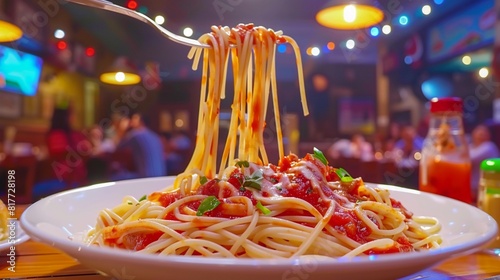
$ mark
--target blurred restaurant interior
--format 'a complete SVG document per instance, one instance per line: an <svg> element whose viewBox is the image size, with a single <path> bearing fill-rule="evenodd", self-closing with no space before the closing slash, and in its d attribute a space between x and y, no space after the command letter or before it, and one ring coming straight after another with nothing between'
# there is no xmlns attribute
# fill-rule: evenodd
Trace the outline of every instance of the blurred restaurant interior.
<svg viewBox="0 0 500 280"><path fill-rule="evenodd" d="M287 151L303 156L316 146L323 151L333 165L341 165L354 176L361 176L367 181L418 188L419 146L405 147L404 142L414 143L425 137L428 129L428 101L435 97L457 96L464 100L464 128L469 135L478 125L486 125L495 144L500 145L500 92L496 75L500 69L500 30L499 9L494 0L388 0L366 1L383 12L382 22L350 30L319 24L316 14L327 5L341 4L349 1L257 0L196 0L174 1L140 0L113 0L115 4L143 13L173 32L195 39L209 31L212 25L235 26L239 23L251 23L282 31L296 40L301 50L310 116L302 116L295 56L290 45L279 45L276 55L276 69L285 146ZM194 147L198 115L201 72L192 70L187 47L170 41L147 24L125 16L60 0L0 0L0 49L0 176L6 176L6 170L17 170L17 203L34 201L51 193L99 182L132 178L178 174L186 166ZM121 148L119 139L135 122L148 127L162 145L150 145L147 153L156 153L163 162L160 170L143 170L144 160L138 159L134 149ZM264 138L270 161L277 164L276 125L272 114L268 114ZM231 98L227 97L220 112L221 138L229 125ZM15 40L3 37L21 30L23 34ZM3 32L12 26L14 31ZM3 187L0 195L6 195Z"/></svg>

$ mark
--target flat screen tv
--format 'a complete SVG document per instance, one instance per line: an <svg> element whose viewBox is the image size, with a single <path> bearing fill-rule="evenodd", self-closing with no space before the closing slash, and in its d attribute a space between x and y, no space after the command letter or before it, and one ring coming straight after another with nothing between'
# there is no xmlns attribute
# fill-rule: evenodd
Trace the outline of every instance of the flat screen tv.
<svg viewBox="0 0 500 280"><path fill-rule="evenodd" d="M34 96L37 92L39 82L43 63L43 61L40 57L4 46L0 45L0 91L3 91L20 94L28 96Z"/></svg>

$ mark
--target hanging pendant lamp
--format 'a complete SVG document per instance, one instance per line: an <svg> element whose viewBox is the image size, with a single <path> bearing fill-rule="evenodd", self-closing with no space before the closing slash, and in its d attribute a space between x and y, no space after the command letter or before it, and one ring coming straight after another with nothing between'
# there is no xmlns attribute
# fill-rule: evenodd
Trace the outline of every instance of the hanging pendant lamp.
<svg viewBox="0 0 500 280"><path fill-rule="evenodd" d="M21 38L23 34L22 30L16 25L6 20L0 14L0 42L8 42L15 41Z"/></svg>
<svg viewBox="0 0 500 280"><path fill-rule="evenodd" d="M338 0L334 0L327 3L323 9L316 14L316 19L319 24L333 29L348 30L352 30L365 28L376 25L384 20L384 12L372 4L371 1L356 0L340 4Z"/></svg>
<svg viewBox="0 0 500 280"><path fill-rule="evenodd" d="M135 66L125 57L118 57L110 69L110 70L100 75L101 82L114 85L132 85L137 84L141 82L141 78Z"/></svg>

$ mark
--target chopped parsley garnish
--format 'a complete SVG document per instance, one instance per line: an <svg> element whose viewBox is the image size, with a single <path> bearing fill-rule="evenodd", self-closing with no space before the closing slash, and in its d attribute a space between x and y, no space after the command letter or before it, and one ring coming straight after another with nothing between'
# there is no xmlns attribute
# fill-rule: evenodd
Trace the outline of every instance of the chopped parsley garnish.
<svg viewBox="0 0 500 280"><path fill-rule="evenodd" d="M313 156L319 160L325 165L328 165L328 162L322 151L318 149L315 146L313 149L314 153Z"/></svg>
<svg viewBox="0 0 500 280"><path fill-rule="evenodd" d="M235 166L236 164L236 166L241 168L244 167L248 167L250 166L248 161L242 160L244 161L240 161L236 162Z"/></svg>
<svg viewBox="0 0 500 280"><path fill-rule="evenodd" d="M270 210L266 207L262 205L260 201L258 201L256 205L257 208L265 215L269 215L271 212L271 210Z"/></svg>
<svg viewBox="0 0 500 280"><path fill-rule="evenodd" d="M199 179L200 185L204 185L208 180L207 177L203 176L199 177Z"/></svg>
<svg viewBox="0 0 500 280"><path fill-rule="evenodd" d="M339 168L335 170L335 172L339 177L341 181L341 182L348 183L352 182L353 180L353 179L349 173L344 169L343 168Z"/></svg>
<svg viewBox="0 0 500 280"><path fill-rule="evenodd" d="M140 202L144 200L146 200L147 196L148 195L143 195L138 201Z"/></svg>
<svg viewBox="0 0 500 280"><path fill-rule="evenodd" d="M217 197L213 196L209 196L203 200L198 208L197 212L196 213L197 216L203 216L206 212L214 210L220 203L220 202Z"/></svg>

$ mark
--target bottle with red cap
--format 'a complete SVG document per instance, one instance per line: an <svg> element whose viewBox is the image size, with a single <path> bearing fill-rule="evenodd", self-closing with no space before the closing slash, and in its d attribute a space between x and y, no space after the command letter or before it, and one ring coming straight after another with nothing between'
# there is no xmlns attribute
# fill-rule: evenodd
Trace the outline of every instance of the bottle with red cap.
<svg viewBox="0 0 500 280"><path fill-rule="evenodd" d="M435 98L431 100L430 109L431 114L430 118L428 135L425 139L420 162L419 186L421 191L429 192L453 198L468 203L473 203L470 183L471 177L471 165L467 143L465 137L462 120L463 104L460 98L452 97L450 98Z"/></svg>

